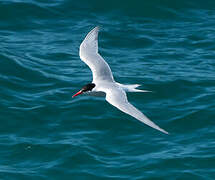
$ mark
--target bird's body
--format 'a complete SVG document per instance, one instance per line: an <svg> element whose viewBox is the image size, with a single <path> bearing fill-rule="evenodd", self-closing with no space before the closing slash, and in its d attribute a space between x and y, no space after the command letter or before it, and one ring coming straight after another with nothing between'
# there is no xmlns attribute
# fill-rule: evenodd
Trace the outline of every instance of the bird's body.
<svg viewBox="0 0 215 180"><path fill-rule="evenodd" d="M130 115L151 127L156 129L164 133L168 134L168 132L162 129L150 120L141 112L128 102L127 97L125 92L148 92L144 90L135 89L140 85L136 84L132 85L127 85L121 84L115 81L110 68L106 62L101 56L98 52L98 32L100 28L96 27L90 31L81 44L79 53L81 60L87 64L91 70L93 75L93 82L86 85L77 93L73 97L83 93L94 96L105 96L107 102L114 106L125 113Z"/></svg>

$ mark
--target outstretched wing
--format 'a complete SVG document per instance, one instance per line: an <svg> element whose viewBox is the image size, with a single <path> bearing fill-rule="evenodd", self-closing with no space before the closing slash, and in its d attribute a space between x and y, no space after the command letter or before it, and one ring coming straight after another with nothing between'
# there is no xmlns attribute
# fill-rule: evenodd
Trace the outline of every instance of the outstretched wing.
<svg viewBox="0 0 215 180"><path fill-rule="evenodd" d="M101 56L98 52L98 37L99 27L95 27L94 29L89 32L83 41L80 46L79 54L82 61L83 61L88 65L92 72L93 76L93 82L100 81L107 81L112 82L114 81L113 76L111 70L109 66Z"/></svg>
<svg viewBox="0 0 215 180"><path fill-rule="evenodd" d="M126 94L122 89L118 88L113 88L109 89L106 89L105 91L106 95L106 99L109 103L125 113L130 115L151 127L156 129L166 134L168 134L168 132L158 126L150 120L141 112L128 102Z"/></svg>

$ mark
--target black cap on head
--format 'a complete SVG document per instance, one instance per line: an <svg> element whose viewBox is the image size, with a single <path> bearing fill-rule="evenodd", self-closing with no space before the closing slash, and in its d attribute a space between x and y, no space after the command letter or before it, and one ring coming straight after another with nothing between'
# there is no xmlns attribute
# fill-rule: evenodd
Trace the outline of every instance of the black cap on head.
<svg viewBox="0 0 215 180"><path fill-rule="evenodd" d="M94 83L90 83L86 85L81 89L83 93L84 92L91 91L95 86L95 84Z"/></svg>

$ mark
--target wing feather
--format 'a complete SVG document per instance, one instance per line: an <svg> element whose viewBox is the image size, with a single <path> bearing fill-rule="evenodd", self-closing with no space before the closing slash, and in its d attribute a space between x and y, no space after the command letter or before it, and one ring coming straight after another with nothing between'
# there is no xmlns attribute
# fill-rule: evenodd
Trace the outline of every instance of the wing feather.
<svg viewBox="0 0 215 180"><path fill-rule="evenodd" d="M99 27L95 27L94 29L89 32L81 44L80 47L79 53L81 60L87 64L91 70L93 75L93 82L100 81L105 81L114 82L113 76L111 70L109 66L106 62L98 52L98 37Z"/></svg>
<svg viewBox="0 0 215 180"><path fill-rule="evenodd" d="M126 94L122 89L118 88L116 88L112 89L106 90L106 99L109 103L125 113L128 114L133 117L139 120L149 126L162 132L166 134L168 134L168 132L158 126L149 119L141 112L137 109L131 104L128 102Z"/></svg>

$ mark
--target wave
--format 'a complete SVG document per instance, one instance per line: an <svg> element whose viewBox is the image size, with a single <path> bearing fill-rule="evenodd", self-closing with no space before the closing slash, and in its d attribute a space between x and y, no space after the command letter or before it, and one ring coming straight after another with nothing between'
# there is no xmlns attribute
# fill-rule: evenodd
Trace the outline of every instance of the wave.
<svg viewBox="0 0 215 180"><path fill-rule="evenodd" d="M5 22L12 21L14 22L18 20L22 23L25 19L30 23L31 20L44 19L58 19L67 18L75 15L79 19L81 15L86 15L90 16L94 14L98 13L98 15L104 14L119 14L134 17L142 17L154 19L172 19L183 18L188 15L189 17L189 13L186 13L190 10L203 9L212 10L212 8L215 4L214 1L208 1L204 2L200 0L196 1L185 1L173 0L175 1L167 0L163 0L141 1L142 0L124 1L125 2L111 0L109 1L106 0L104 1L95 0L91 1L81 0L77 2L75 1L63 0L65 1L53 1L51 4L45 1L41 2L37 1L30 1L28 2L20 0L21 1L2 1L0 4L0 16L1 22Z"/></svg>

